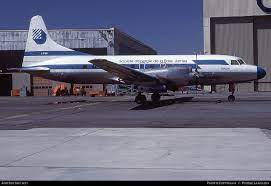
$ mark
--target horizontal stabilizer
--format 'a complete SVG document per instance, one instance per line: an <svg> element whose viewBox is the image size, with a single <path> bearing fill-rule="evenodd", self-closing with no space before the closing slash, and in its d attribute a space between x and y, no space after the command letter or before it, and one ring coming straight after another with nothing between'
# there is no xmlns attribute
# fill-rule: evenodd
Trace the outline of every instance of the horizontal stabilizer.
<svg viewBox="0 0 271 186"><path fill-rule="evenodd" d="M2 71L8 73L13 73L20 72L33 74L48 73L50 72L50 69L46 67L28 67L24 68L10 68Z"/></svg>

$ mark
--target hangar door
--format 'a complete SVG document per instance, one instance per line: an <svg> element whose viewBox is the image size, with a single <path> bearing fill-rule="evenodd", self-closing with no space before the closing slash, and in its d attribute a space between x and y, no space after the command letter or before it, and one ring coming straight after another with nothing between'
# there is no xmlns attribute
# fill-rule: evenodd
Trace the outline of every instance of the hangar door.
<svg viewBox="0 0 271 186"><path fill-rule="evenodd" d="M258 59L258 65L264 67L267 73L265 77L258 82L258 90L261 91L271 91L271 42L271 18L269 17L260 17L255 19L255 26L257 31L257 35Z"/></svg>
<svg viewBox="0 0 271 186"><path fill-rule="evenodd" d="M12 74L0 74L0 96L9 96L11 95L12 85Z"/></svg>
<svg viewBox="0 0 271 186"><path fill-rule="evenodd" d="M229 55L238 56L243 58L248 64L254 64L253 53L253 22L251 18L236 19L234 18L211 18L211 54ZM254 92L254 82L251 83L237 84L237 91L246 92Z"/></svg>

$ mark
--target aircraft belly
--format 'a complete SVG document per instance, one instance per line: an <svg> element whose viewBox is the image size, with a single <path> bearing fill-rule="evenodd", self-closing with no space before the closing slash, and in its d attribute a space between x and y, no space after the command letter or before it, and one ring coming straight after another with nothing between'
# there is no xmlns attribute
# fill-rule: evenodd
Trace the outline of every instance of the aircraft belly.
<svg viewBox="0 0 271 186"><path fill-rule="evenodd" d="M204 65L199 67L199 82L202 84L219 84L236 83L250 81L256 80L257 78L257 69L255 66L247 65Z"/></svg>
<svg viewBox="0 0 271 186"><path fill-rule="evenodd" d="M236 83L240 82L251 81L258 79L256 73L247 72L241 73L243 72L214 72L210 73L202 73L200 78L199 81L200 83L205 84L224 84L237 82Z"/></svg>
<svg viewBox="0 0 271 186"><path fill-rule="evenodd" d="M163 74L158 75L164 78L165 83L167 79L173 83L178 86L187 86L195 84L203 84L207 85L214 84L223 84L243 82L248 81L252 81L257 79L257 72L253 69L249 71L245 71L243 72L239 70L234 70L229 68L221 67L212 68L208 67L209 68L201 68L199 71L199 77L189 74L181 76L177 73L171 73L164 77ZM122 84L117 80L118 78L112 75L112 74L100 69L53 69L47 74L40 74L41 77L52 80L70 83L87 84ZM130 82L132 84L136 82Z"/></svg>
<svg viewBox="0 0 271 186"><path fill-rule="evenodd" d="M43 77L47 79L64 82L70 83L87 84L104 84L117 83L111 78L113 78L112 75L107 72L103 71L99 72L49 72L51 73L44 75L40 75Z"/></svg>

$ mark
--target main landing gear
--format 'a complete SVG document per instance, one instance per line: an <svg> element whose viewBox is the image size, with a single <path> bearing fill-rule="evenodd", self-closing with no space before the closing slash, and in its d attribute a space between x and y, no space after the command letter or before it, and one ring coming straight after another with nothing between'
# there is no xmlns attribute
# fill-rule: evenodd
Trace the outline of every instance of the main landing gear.
<svg viewBox="0 0 271 186"><path fill-rule="evenodd" d="M146 96L141 94L140 92L135 98L135 102L138 104L145 104L147 101Z"/></svg>
<svg viewBox="0 0 271 186"><path fill-rule="evenodd" d="M142 95L142 93L139 93L135 98L135 102L138 104L145 104L147 101L147 99L145 95ZM159 103L161 96L159 93L154 93L151 95L151 99L153 103Z"/></svg>
<svg viewBox="0 0 271 186"><path fill-rule="evenodd" d="M235 91L235 85L233 84L229 84L229 92L233 93L229 96L228 97L228 101L230 102L234 102L235 100L235 96L233 95Z"/></svg>
<svg viewBox="0 0 271 186"><path fill-rule="evenodd" d="M158 103L159 102L161 97L159 93L153 93L151 96L151 98L154 103Z"/></svg>

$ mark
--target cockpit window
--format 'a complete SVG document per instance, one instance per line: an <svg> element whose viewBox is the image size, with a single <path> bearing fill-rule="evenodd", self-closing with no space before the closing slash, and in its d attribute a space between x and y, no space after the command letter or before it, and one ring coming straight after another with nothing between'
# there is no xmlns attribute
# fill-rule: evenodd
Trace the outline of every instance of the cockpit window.
<svg viewBox="0 0 271 186"><path fill-rule="evenodd" d="M239 59L238 61L241 65L246 64L243 60Z"/></svg>
<svg viewBox="0 0 271 186"><path fill-rule="evenodd" d="M236 60L232 60L231 63L231 65L240 65L238 61Z"/></svg>
<svg viewBox="0 0 271 186"><path fill-rule="evenodd" d="M245 62L243 60L239 59L238 61L240 64L241 65L245 64Z"/></svg>

